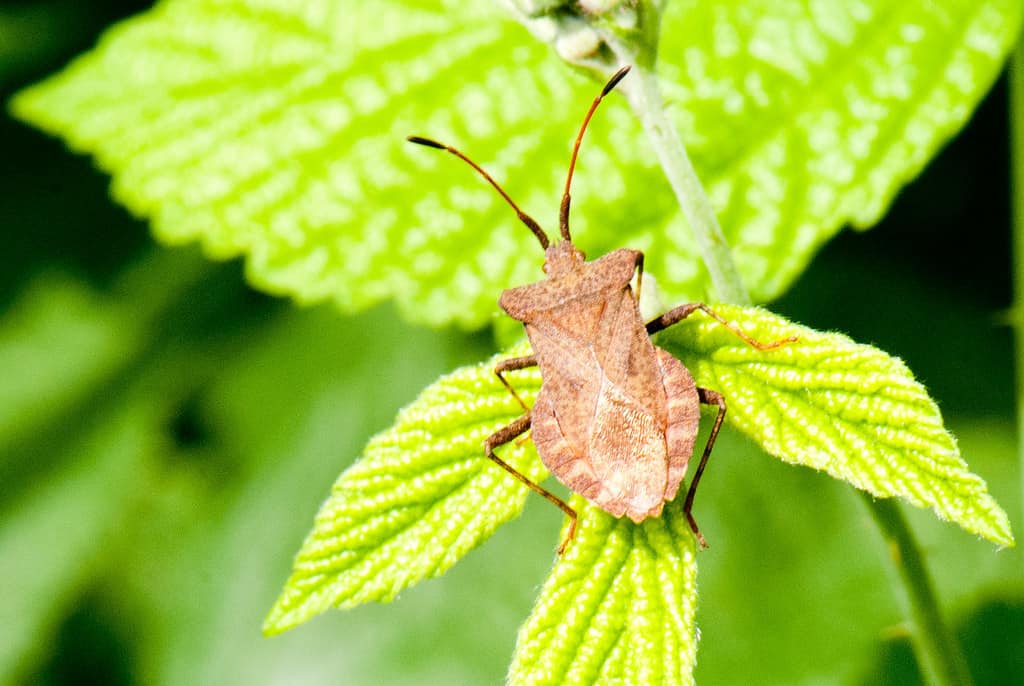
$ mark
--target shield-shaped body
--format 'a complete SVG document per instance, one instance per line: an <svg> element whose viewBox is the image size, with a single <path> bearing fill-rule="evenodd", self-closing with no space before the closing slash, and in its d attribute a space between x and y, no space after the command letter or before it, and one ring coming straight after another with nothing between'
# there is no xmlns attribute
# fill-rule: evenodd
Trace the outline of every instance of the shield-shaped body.
<svg viewBox="0 0 1024 686"><path fill-rule="evenodd" d="M673 499L685 475L699 424L699 401L693 378L683 364L650 341L630 284L640 253L620 248L589 264L580 258L571 268L556 269L547 280L504 291L499 304L514 318L523 321L541 371L542 387L532 411L532 436L543 463L562 483L618 518L625 515L636 522L660 514L664 503Z"/></svg>

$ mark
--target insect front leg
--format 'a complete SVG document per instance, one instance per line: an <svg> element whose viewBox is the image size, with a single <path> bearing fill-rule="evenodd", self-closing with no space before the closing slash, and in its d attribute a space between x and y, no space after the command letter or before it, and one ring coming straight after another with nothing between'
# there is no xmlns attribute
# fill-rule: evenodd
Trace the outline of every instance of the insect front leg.
<svg viewBox="0 0 1024 686"><path fill-rule="evenodd" d="M725 416L726 412L726 403L724 397L716 391L698 387L697 390L700 403L710 405L715 405L719 408L700 461L692 479L684 503L684 512L701 548L705 549L709 546L700 531L692 512L693 503L697 487L707 463Z"/></svg>
<svg viewBox="0 0 1024 686"><path fill-rule="evenodd" d="M496 455L493 450L499 446L510 442L528 430L531 424L531 416L529 412L510 424L500 429L487 438L485 442L485 450L487 457L531 489L561 509L570 519L570 524L568 532L558 548L557 553L561 555L568 544L574 537L577 523L577 513L565 501L533 481Z"/></svg>
<svg viewBox="0 0 1024 686"><path fill-rule="evenodd" d="M791 336L768 343L762 342L750 337L737 326L727 320L703 303L698 302L685 304L672 309L659 317L647 323L646 328L650 336L675 324L684 319L694 312L700 310L718 322L749 345L759 350L770 350L798 340L797 336Z"/></svg>
<svg viewBox="0 0 1024 686"><path fill-rule="evenodd" d="M536 366L538 365L536 355L526 356L506 359L499 362L494 369L495 374L501 382L521 406L525 412L529 413L529 409L521 398L509 382L503 375L504 372L513 371Z"/></svg>

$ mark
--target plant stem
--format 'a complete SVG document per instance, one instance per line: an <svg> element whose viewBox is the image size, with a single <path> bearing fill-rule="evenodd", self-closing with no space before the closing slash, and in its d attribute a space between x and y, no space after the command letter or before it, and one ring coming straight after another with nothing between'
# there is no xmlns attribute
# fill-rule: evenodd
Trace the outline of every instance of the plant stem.
<svg viewBox="0 0 1024 686"><path fill-rule="evenodd" d="M719 300L725 302L749 305L750 299L736 266L712 205L692 165L673 123L665 111L654 66L640 62L633 67L635 83L627 92L632 107L640 119L695 238Z"/></svg>
<svg viewBox="0 0 1024 686"><path fill-rule="evenodd" d="M1018 436L1024 436L1024 37L1017 44L1011 57L1009 75L1011 155L1013 270L1014 292L1014 302L1012 320L1015 332L1016 356L1016 389ZM1021 475L1021 490L1024 495L1024 442L1018 442L1018 459Z"/></svg>
<svg viewBox="0 0 1024 686"><path fill-rule="evenodd" d="M890 557L905 590L909 613L913 623L912 640L916 654L927 683L939 686L969 686L972 681L965 657L941 616L931 579L915 540L897 503L889 499L874 499L869 493L861 492L885 540Z"/></svg>

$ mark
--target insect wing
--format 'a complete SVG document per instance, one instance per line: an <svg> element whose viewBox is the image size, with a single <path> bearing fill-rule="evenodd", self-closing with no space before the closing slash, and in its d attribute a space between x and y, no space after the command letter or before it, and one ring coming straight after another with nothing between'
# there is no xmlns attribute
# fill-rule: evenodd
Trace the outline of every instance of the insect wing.
<svg viewBox="0 0 1024 686"><path fill-rule="evenodd" d="M588 460L604 487L606 501L597 503L612 513L622 511L636 522L660 513L665 497L669 469L665 434L658 417L654 417L641 405L624 393L618 386L608 383L601 390L592 423L592 428L588 451Z"/></svg>
<svg viewBox="0 0 1024 686"><path fill-rule="evenodd" d="M560 326L558 320L546 321L543 317L525 327L538 360L543 381L540 395L551 403L557 410L556 420L560 426L560 431L571 444L579 447L576 452L585 456L585 447L589 441L590 420L593 416L601 387L603 374L588 337L580 336L578 332Z"/></svg>
<svg viewBox="0 0 1024 686"><path fill-rule="evenodd" d="M544 383L534 411L534 440L547 467L560 481L617 517L624 514L637 521L660 513L671 479L675 480L673 495L685 470L688 453L674 471L671 467L666 430L669 424L663 366L645 330L628 285L584 299L576 299L572 313L538 313L526 327L539 360ZM687 373L676 360L676 367Z"/></svg>

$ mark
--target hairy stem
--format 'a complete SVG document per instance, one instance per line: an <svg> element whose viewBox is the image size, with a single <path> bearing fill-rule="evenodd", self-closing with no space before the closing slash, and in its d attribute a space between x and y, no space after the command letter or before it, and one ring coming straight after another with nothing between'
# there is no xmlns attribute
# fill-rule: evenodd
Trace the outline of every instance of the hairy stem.
<svg viewBox="0 0 1024 686"><path fill-rule="evenodd" d="M913 626L912 640L916 654L927 683L937 686L970 686L972 679L963 653L942 619L931 579L915 540L897 503L889 499L875 499L869 494L861 492L885 540L889 556L906 592L906 601Z"/></svg>
<svg viewBox="0 0 1024 686"><path fill-rule="evenodd" d="M658 78L653 66L640 63L634 67L635 86L628 91L630 104L640 119L691 229L710 276L718 300L738 304L750 304L749 296L733 261L730 249L718 221L713 207L700 182L673 123L666 113L658 84Z"/></svg>
<svg viewBox="0 0 1024 686"><path fill-rule="evenodd" d="M1009 73L1010 95L1010 114L1012 197L1012 225L1014 304L1012 319L1015 331L1016 353L1016 392L1018 427L1018 436L1024 436L1024 38L1017 43L1011 58ZM1021 488L1024 494L1024 441L1018 445L1018 459L1022 479Z"/></svg>
<svg viewBox="0 0 1024 686"><path fill-rule="evenodd" d="M694 168L662 99L656 68L660 31L660 20L665 0L638 0L635 4L636 26L629 30L622 30L606 24L598 29L602 39L611 50L618 66L632 65L631 77L620 87L638 117L653 147L663 171L672 188L708 271L717 300L736 304L750 304L750 298L733 260L731 252L712 205Z"/></svg>

